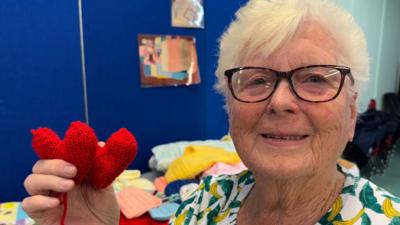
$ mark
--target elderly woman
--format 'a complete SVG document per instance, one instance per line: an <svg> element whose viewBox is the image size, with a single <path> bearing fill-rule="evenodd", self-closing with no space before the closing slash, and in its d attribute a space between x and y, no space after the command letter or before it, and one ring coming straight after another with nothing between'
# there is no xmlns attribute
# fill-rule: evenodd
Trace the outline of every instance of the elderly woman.
<svg viewBox="0 0 400 225"><path fill-rule="evenodd" d="M225 95L230 125L230 133L240 157L249 170L235 175L206 176L196 192L183 203L171 220L170 224L306 224L400 224L400 200L377 186L342 167L337 163L347 143L353 139L357 114L357 97L368 78L369 69L367 49L363 33L347 12L327 1L307 0L251 0L237 12L237 16L221 39L217 88ZM58 224L62 210L59 199L45 194L49 192L71 192L69 200L71 207L66 221L70 224L117 224L119 215L116 201L111 188L99 192L87 186L74 186L72 179L77 169L63 160L41 160L36 163L31 174L25 181L26 189L32 196L24 200L23 205L28 214L41 224Z"/></svg>

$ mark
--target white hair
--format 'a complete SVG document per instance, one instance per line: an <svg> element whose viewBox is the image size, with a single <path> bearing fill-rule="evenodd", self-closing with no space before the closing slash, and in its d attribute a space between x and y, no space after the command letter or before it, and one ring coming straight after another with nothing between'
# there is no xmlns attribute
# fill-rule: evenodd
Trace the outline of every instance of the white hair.
<svg viewBox="0 0 400 225"><path fill-rule="evenodd" d="M328 0L250 0L247 4L238 10L236 17L222 36L220 40L220 44L218 66L216 73L218 79L215 88L226 97L228 93L227 83L224 77L224 71L231 68L238 67L243 60L251 56L258 55L268 57L272 52L291 38L306 19L317 22L335 40L337 49L337 64L350 67L353 76L355 80L354 91L361 93L369 80L369 60L366 42L364 34L360 27L356 24L353 18L347 11Z"/></svg>

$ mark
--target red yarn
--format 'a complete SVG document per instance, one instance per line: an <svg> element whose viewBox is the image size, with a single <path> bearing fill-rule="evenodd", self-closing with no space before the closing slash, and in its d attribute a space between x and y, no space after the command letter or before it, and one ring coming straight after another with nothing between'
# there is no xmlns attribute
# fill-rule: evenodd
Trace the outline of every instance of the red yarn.
<svg viewBox="0 0 400 225"><path fill-rule="evenodd" d="M121 129L114 133L107 141L104 147L97 146L96 157L95 155L96 161L89 173L89 179L92 185L97 188L100 189L104 188L111 184L116 177L126 169L126 168L135 157L136 154L137 144L136 140L132 134L125 128L121 128Z"/></svg>
<svg viewBox="0 0 400 225"><path fill-rule="evenodd" d="M127 129L123 128L111 135L104 147L99 147L97 138L93 129L84 123L78 121L72 123L66 132L64 139L62 141L55 132L48 128L41 128L31 131L33 135L32 141L32 145L37 155L42 159L62 159L71 163L77 167L77 174L74 179L75 183L79 184L87 179L94 188L101 189L110 185L116 177L126 169L135 157L137 152L137 142L135 138ZM67 208L67 194L64 192L64 212L60 223L64 224Z"/></svg>
<svg viewBox="0 0 400 225"><path fill-rule="evenodd" d="M120 218L119 225L168 225L169 221L168 220L164 221L157 221L151 218L150 214L149 213L145 213L145 214L141 216L136 218L128 219L122 214L124 213L120 213Z"/></svg>
<svg viewBox="0 0 400 225"><path fill-rule="evenodd" d="M63 212L61 220L60 225L65 225L65 221L67 213L68 201L68 197L67 193L63 193L62 197L63 199Z"/></svg>
<svg viewBox="0 0 400 225"><path fill-rule="evenodd" d="M93 161L97 147L97 138L92 128L81 122L72 122L68 130L67 130L63 142L54 131L48 128L41 128L31 131L33 135L32 145L38 156L43 159L62 159L71 163L77 167L78 173L74 178L75 184L80 184L86 177L92 167Z"/></svg>

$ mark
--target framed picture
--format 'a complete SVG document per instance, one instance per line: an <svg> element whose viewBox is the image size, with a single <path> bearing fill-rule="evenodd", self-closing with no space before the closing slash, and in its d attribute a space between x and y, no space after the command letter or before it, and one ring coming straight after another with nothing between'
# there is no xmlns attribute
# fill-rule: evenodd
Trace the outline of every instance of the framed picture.
<svg viewBox="0 0 400 225"><path fill-rule="evenodd" d="M172 26L175 27L199 28L204 28L204 13L203 0L172 0L172 10L171 8L172 14Z"/></svg>
<svg viewBox="0 0 400 225"><path fill-rule="evenodd" d="M172 86L185 85L200 84L200 79L195 41L195 38L191 36L155 35L149 35L139 34L138 39L140 66L141 86L146 87Z"/></svg>

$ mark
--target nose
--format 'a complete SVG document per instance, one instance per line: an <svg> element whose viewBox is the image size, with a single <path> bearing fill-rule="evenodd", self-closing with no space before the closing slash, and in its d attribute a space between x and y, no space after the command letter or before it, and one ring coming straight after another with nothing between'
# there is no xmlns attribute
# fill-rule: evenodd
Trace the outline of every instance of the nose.
<svg viewBox="0 0 400 225"><path fill-rule="evenodd" d="M298 103L297 105L298 100L291 89L290 85L286 79L282 79L279 83L274 92L270 98L267 104L267 108L266 108L268 112L276 114L288 113L292 114L298 112L299 110Z"/></svg>

